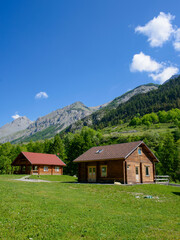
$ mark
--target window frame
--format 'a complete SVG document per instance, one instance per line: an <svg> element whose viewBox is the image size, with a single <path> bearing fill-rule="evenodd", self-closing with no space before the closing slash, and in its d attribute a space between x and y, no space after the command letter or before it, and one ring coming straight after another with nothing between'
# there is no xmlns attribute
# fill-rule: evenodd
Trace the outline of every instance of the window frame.
<svg viewBox="0 0 180 240"><path fill-rule="evenodd" d="M60 171L60 167L59 166L55 166L55 172L59 172Z"/></svg>
<svg viewBox="0 0 180 240"><path fill-rule="evenodd" d="M149 172L150 166L145 166L145 171L146 177L149 177L150 175L150 170ZM148 169L148 173L147 175L147 171Z"/></svg>
<svg viewBox="0 0 180 240"><path fill-rule="evenodd" d="M44 166L44 172L48 172L49 170L48 166Z"/></svg>
<svg viewBox="0 0 180 240"><path fill-rule="evenodd" d="M106 176L107 178L107 165L102 165L100 166L101 172L101 177L105 178ZM106 168L105 175L105 176L102 175L103 171L102 173L102 169L105 167Z"/></svg>
<svg viewBox="0 0 180 240"><path fill-rule="evenodd" d="M34 165L33 168L34 171L38 171L38 166L36 165Z"/></svg>
<svg viewBox="0 0 180 240"><path fill-rule="evenodd" d="M142 147L139 147L138 150L138 155L142 155ZM139 151L140 151L140 152L139 153Z"/></svg>
<svg viewBox="0 0 180 240"><path fill-rule="evenodd" d="M127 170L129 170L131 165L129 164L127 164Z"/></svg>

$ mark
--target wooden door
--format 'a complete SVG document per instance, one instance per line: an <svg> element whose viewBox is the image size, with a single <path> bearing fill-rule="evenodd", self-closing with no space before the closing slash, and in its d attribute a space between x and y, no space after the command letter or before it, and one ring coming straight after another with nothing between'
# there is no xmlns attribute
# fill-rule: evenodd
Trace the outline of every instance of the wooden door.
<svg viewBox="0 0 180 240"><path fill-rule="evenodd" d="M88 182L96 182L96 166L88 166Z"/></svg>
<svg viewBox="0 0 180 240"><path fill-rule="evenodd" d="M140 178L139 171L140 173L139 169L139 166L136 166L135 168L136 178L136 182L140 182Z"/></svg>

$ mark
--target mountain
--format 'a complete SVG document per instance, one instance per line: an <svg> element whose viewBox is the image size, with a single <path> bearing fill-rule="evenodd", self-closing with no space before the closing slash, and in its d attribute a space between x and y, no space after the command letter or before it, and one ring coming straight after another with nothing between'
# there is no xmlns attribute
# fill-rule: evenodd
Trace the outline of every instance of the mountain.
<svg viewBox="0 0 180 240"><path fill-rule="evenodd" d="M159 86L160 85L151 83L149 84L139 86L134 89L129 91L122 95L116 98L112 101L107 104L102 108L81 120L69 126L65 131L67 132L71 131L73 132L78 129L82 128L84 126L89 126L96 125L97 122L101 121L102 118L112 110L112 111L116 109L119 106L123 105L127 102L133 97L137 95L141 96L141 95L158 89Z"/></svg>
<svg viewBox="0 0 180 240"><path fill-rule="evenodd" d="M67 107L62 110L58 110L40 119L40 123L39 120L38 120L28 127L27 132L20 137L20 138L15 137L17 139L12 142L15 143L21 141L25 141L27 142L31 140L35 141L38 140L52 137L56 134L60 132L65 129L68 129L68 126L76 126L75 130L76 129L80 128L85 124L86 126L86 123L84 123L84 119L88 120L87 126L88 125L92 123L91 118L93 118L95 113L97 117L98 115L98 119L102 118L105 112L115 108L120 104L124 103L130 99L133 96L137 94L141 94L158 88L158 85L154 84L146 84L148 85L143 85L138 87L133 90L129 91L121 96L116 98L112 101L101 105L96 107L87 107L82 103L78 102L74 104L77 106L71 105ZM73 109L81 109L81 108L85 110L84 114L82 114L78 117L76 117L77 111L74 115L74 119L69 115L66 112L70 106ZM56 118L60 120L55 122L53 117L53 122L50 123L52 124L47 124L47 119L49 119L52 115ZM66 118L64 122L63 119L66 114ZM71 117L71 121L69 121L70 116ZM60 115L63 116L59 119Z"/></svg>
<svg viewBox="0 0 180 240"><path fill-rule="evenodd" d="M20 117L16 119L10 123L8 123L0 128L0 139L6 139L6 137L13 134L26 129L32 122L31 120L30 120L25 116L21 117Z"/></svg>
<svg viewBox="0 0 180 240"><path fill-rule="evenodd" d="M167 111L173 108L180 108L180 75L177 76L172 78L165 83L159 86L158 89L142 94L140 94L136 95L129 99L130 100L123 104L121 104L115 109L109 111L104 114L103 118L99 119L93 119L92 126L93 124L95 128L103 128L110 125L116 125L122 120L124 121L129 120L137 114L141 115L147 114L152 112L156 112L164 110Z"/></svg>
<svg viewBox="0 0 180 240"><path fill-rule="evenodd" d="M21 139L22 142L25 137L27 137L31 136L48 128L54 129L53 130L54 134L55 134L61 131L73 123L89 115L95 111L97 109L86 107L83 103L79 102L76 102L63 108L52 112L47 115L40 117L35 121L25 125L24 127L20 128L14 128L8 132L7 130L5 135L3 130L2 135L0 131L0 142L3 142L12 141L16 139ZM21 120L19 118L8 125L3 126L2 129L11 129L11 125L14 125L14 122L19 121ZM19 131L22 130L24 131Z"/></svg>
<svg viewBox="0 0 180 240"><path fill-rule="evenodd" d="M65 129L70 129L73 127L76 129L80 128L85 125L91 125L103 118L105 114L113 109L116 109L119 105L124 104L135 95L146 93L150 91L158 89L158 84L148 84L146 85L142 85L116 98L112 101L95 107L89 107L85 106L82 102L76 102L61 109L52 112L42 117L39 117L36 121L32 122L25 127L21 129L17 129L17 131L9 132L11 133L2 136L0 132L0 142L5 142L10 141L14 143L18 142L22 142L32 140L40 140L51 137Z"/></svg>

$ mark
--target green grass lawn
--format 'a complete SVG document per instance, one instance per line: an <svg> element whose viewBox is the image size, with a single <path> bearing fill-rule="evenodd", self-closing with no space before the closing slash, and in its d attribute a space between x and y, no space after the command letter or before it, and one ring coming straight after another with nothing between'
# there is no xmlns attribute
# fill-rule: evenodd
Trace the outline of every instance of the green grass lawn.
<svg viewBox="0 0 180 240"><path fill-rule="evenodd" d="M72 176L64 175L38 175L40 176L36 175L32 175L28 178L33 179L37 179L44 180L53 181L64 182L68 183L66 182L77 182L77 178Z"/></svg>
<svg viewBox="0 0 180 240"><path fill-rule="evenodd" d="M46 183L42 182L38 183L14 181L20 176L14 176L0 175L0 239L13 239L17 240L26 239L54 239L72 239L76 240L81 239L97 239L99 240L110 239L114 240L121 239L127 240L132 239L165 239L179 239L180 233L180 188L178 187L159 185L145 185L125 186L86 184L66 183L56 182ZM145 195L151 195L155 198L150 199L144 198Z"/></svg>

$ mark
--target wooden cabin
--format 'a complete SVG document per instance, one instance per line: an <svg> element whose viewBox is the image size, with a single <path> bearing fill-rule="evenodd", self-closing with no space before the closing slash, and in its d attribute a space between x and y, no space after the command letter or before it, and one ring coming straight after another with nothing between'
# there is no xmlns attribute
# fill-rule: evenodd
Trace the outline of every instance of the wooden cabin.
<svg viewBox="0 0 180 240"><path fill-rule="evenodd" d="M134 142L118 144L103 146L93 147L73 161L78 164L78 182L111 182L118 181L125 184L146 183L153 183L155 174L155 162L159 162L156 157L143 141L137 141L139 142Z"/></svg>
<svg viewBox="0 0 180 240"><path fill-rule="evenodd" d="M12 163L12 166L19 166L19 170L16 172L19 174L24 174L43 175L62 175L63 173L63 167L67 165L63 162L63 161L59 159L59 157L53 154L38 153L28 152L21 152Z"/></svg>

